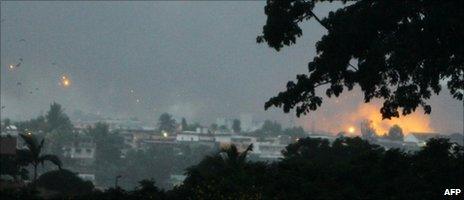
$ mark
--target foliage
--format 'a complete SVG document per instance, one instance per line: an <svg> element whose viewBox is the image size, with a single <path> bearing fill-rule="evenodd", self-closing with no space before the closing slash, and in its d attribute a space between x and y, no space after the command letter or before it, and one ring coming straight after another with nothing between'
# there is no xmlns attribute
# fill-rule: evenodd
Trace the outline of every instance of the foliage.
<svg viewBox="0 0 464 200"><path fill-rule="evenodd" d="M37 179L37 168L39 164L43 165L45 161L49 161L55 165L60 169L61 169L62 164L58 156L50 154L42 154L42 150L44 145L44 139L42 139L40 143L39 143L37 139L34 135L20 134L21 137L24 141L26 145L27 149L21 149L17 151L18 155L18 160L23 163L28 163L32 165L34 169L34 174L33 181L35 182Z"/></svg>
<svg viewBox="0 0 464 200"><path fill-rule="evenodd" d="M245 151L241 152L233 145L226 149L222 149L220 153L210 156L205 157L198 165L190 167L187 171L187 177L183 184L179 187L174 189L171 195L171 199L259 199L262 195L262 188L260 186L266 178L265 173L266 166L262 163L251 163L246 160L248 152L252 150L251 144Z"/></svg>
<svg viewBox="0 0 464 200"><path fill-rule="evenodd" d="M286 135L299 138L302 137L306 137L307 135L307 134L302 127L294 127L290 128L285 128L287 129L283 130L283 134Z"/></svg>
<svg viewBox="0 0 464 200"><path fill-rule="evenodd" d="M386 135L386 139L387 138L394 141L403 141L404 136L403 131L400 126L396 125L393 125L389 130L388 134Z"/></svg>
<svg viewBox="0 0 464 200"><path fill-rule="evenodd" d="M160 115L158 122L158 127L159 131L165 131L169 133L171 133L175 130L176 126L176 122L172 117L171 115L167 113L164 113Z"/></svg>
<svg viewBox="0 0 464 200"><path fill-rule="evenodd" d="M60 132L68 132L72 131L73 126L68 116L64 113L64 109L62 109L61 105L55 102L54 102L50 105L50 109L47 113L45 117L47 122L48 127L47 128L47 132L57 131Z"/></svg>
<svg viewBox="0 0 464 200"><path fill-rule="evenodd" d="M18 161L18 156L8 155L0 155L0 174L3 175L8 175L10 176L16 181L20 179L25 180L29 179L28 178L29 172L23 167L26 167L28 163L24 163L19 160Z"/></svg>
<svg viewBox="0 0 464 200"><path fill-rule="evenodd" d="M210 126L210 128L209 128L212 132L213 133L214 133L219 129L218 124L214 123L213 122Z"/></svg>
<svg viewBox="0 0 464 200"><path fill-rule="evenodd" d="M185 131L186 130L188 126L187 122L185 118L182 118L181 123L182 130Z"/></svg>
<svg viewBox="0 0 464 200"><path fill-rule="evenodd" d="M153 180L146 180L139 182L139 186L130 192L118 187L85 194L81 199L168 199L172 200L197 199L287 199L292 200L315 199L442 199L444 188L460 188L464 183L464 148L443 138L431 138L424 147L417 152L406 153L398 149L385 150L380 146L372 144L358 137L341 137L330 143L327 139L307 138L301 138L295 143L288 145L283 152L284 158L277 162L272 163L254 162L247 160L248 154L252 151L252 146L241 152L233 145L227 149L223 149L218 153L204 157L200 163L187 169L187 177L182 185L166 192L157 188ZM10 199L21 196L26 197L34 194L15 191L2 192L1 195ZM161 167L154 162L150 163L146 160L146 165ZM70 185L65 184L67 189L74 189L79 187ZM47 175L49 182L56 181ZM61 180L53 184L57 187ZM45 178L45 173L40 179Z"/></svg>
<svg viewBox="0 0 464 200"><path fill-rule="evenodd" d="M256 131L255 130L256 134L261 135L274 136L281 135L282 133L282 125L275 121L265 120L261 128Z"/></svg>
<svg viewBox="0 0 464 200"><path fill-rule="evenodd" d="M164 199L164 192L157 187L155 185L155 181L146 179L138 182L140 186L136 188L137 189L132 192L132 197L135 199L146 199L155 200Z"/></svg>
<svg viewBox="0 0 464 200"><path fill-rule="evenodd" d="M177 161L174 152L173 148L168 146L151 146L147 151L139 150L138 151L132 150L127 152L126 157L123 161L122 165L120 166L122 178L121 179L121 185L125 188L133 188L140 180L145 179L153 179L158 181L162 186L166 188L169 186L168 183L169 175L174 173L175 166ZM146 167L151 166L153 167Z"/></svg>
<svg viewBox="0 0 464 200"><path fill-rule="evenodd" d="M86 132L88 135L92 137L96 145L95 165L96 173L96 178L99 184L106 186L113 185L114 177L119 174L118 169L121 162L121 150L124 146L124 140L117 132L113 133L110 132L107 124L103 123L96 123L94 127L87 127Z"/></svg>
<svg viewBox="0 0 464 200"><path fill-rule="evenodd" d="M236 133L242 132L241 131L241 123L239 119L234 119L233 122L232 126L232 130Z"/></svg>
<svg viewBox="0 0 464 200"><path fill-rule="evenodd" d="M91 181L85 181L78 177L76 173L70 171L65 169L60 170L50 171L43 174L37 179L37 187L42 188L59 193L58 196L80 196L92 192L94 187Z"/></svg>
<svg viewBox="0 0 464 200"><path fill-rule="evenodd" d="M308 74L297 75L297 82L290 81L287 85L287 90L270 99L265 105L266 109L272 106L282 107L285 113L295 108L298 116L317 109L322 103L322 97L316 93L316 88L327 84L326 95L338 97L345 89L351 90L358 84L364 93L364 101L368 102L375 98L383 99L383 106L380 111L384 118L399 117L400 113L406 115L415 111L420 105L428 115L432 109L426 102L433 94L437 94L442 90L441 82L445 82L453 98L463 101L464 92L464 60L463 55L464 25L460 22L464 17L462 1L377 1L361 0L329 13L328 17L321 20L312 12L317 1L307 0L268 0L265 9L267 20L263 28L263 35L257 37L257 42L265 42L278 51L284 46L293 45L303 32L298 24L305 20L314 19L327 29L327 33L316 45L317 54L308 65Z"/></svg>

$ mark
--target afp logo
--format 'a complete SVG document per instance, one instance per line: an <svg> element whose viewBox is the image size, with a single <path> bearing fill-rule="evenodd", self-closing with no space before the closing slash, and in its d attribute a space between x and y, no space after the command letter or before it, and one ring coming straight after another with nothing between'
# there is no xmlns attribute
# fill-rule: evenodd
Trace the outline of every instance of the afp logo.
<svg viewBox="0 0 464 200"><path fill-rule="evenodd" d="M461 189L446 189L444 193L444 196L452 196L452 195L456 196L460 194L461 193Z"/></svg>

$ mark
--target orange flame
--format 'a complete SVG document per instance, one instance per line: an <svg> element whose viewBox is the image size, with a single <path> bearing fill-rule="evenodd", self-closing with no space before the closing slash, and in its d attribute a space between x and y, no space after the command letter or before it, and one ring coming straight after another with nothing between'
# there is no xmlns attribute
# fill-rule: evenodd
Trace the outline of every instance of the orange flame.
<svg viewBox="0 0 464 200"><path fill-rule="evenodd" d="M350 121L355 122L359 125L360 121L365 119L370 120L378 135L383 135L387 133L391 126L395 125L395 124L400 126L405 134L408 134L412 132L429 132L427 133L434 132L430 125L430 117L422 112L418 111L409 115L405 116L401 116L398 118L386 119L382 120L382 117L380 111L380 106L372 104L363 104L358 107L356 112L350 114L347 119Z"/></svg>
<svg viewBox="0 0 464 200"><path fill-rule="evenodd" d="M343 131L344 132L349 135L360 135L360 125L363 120L370 120L378 135L383 135L388 132L391 126L398 125L402 128L404 134L406 135L413 132L416 133L430 133L435 131L430 124L430 116L425 114L419 109L415 112L406 116L400 116L399 118L385 119L383 120L380 112L381 102L373 103L364 103L357 106L340 103L336 101L335 103L332 102L328 102L329 106L325 108L323 107L319 110L303 118L298 119L299 124L308 130L323 131L327 131L335 134ZM330 109L335 107L335 111Z"/></svg>

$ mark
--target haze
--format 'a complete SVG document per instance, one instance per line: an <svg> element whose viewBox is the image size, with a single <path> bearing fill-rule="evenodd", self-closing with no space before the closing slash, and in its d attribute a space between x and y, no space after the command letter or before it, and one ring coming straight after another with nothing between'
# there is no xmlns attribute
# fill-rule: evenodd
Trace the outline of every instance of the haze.
<svg viewBox="0 0 464 200"><path fill-rule="evenodd" d="M159 115L164 112L169 112L177 118L184 117L188 120L208 125L219 117L237 117L242 114L251 114L256 120L272 119L287 125L301 125L308 129L317 129L334 132L344 130L347 124L355 124L367 116L356 114L378 112L378 103L370 104L367 112L364 107L359 89L346 93L340 98L324 102L322 108L309 116L298 119L277 109L264 111L264 102L284 89L287 81L295 79L295 74L306 73L308 60L315 54L314 45L324 33L320 25L311 21L304 24L303 37L298 40L297 44L277 52L265 45L256 43L256 38L266 20L263 9L266 1L238 2L162 2L1 2L1 105L6 107L1 110L1 118L29 119L48 109L50 103L55 101L63 105L69 114L77 110L113 118L124 117L136 117L154 126ZM451 98L445 88L440 95L431 98L432 112L431 116L423 116L420 108L411 119L416 127L408 131L430 131L444 133L463 132L463 103ZM317 7L317 15L323 16L336 7L322 5ZM62 75L70 77L71 85L65 88L58 84ZM17 70L9 71L8 66L19 62L20 57L24 60Z"/></svg>

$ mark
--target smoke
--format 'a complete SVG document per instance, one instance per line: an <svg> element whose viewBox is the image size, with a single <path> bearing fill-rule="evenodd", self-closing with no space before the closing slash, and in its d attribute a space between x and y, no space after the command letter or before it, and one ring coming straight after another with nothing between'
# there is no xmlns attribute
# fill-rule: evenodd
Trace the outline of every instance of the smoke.
<svg viewBox="0 0 464 200"><path fill-rule="evenodd" d="M360 125L363 120L370 120L378 135L383 135L388 132L389 128L395 124L400 126L403 130L404 134L415 133L428 133L435 132L431 125L430 116L423 113L424 112L417 108L416 112L406 116L400 116L399 118L383 119L380 112L381 105L382 105L380 101L373 101L369 103L364 103L359 91L343 93L339 98L325 99L323 105L318 110L298 119L297 123L308 131L323 132L329 132L333 134L344 132L354 135L360 135Z"/></svg>

